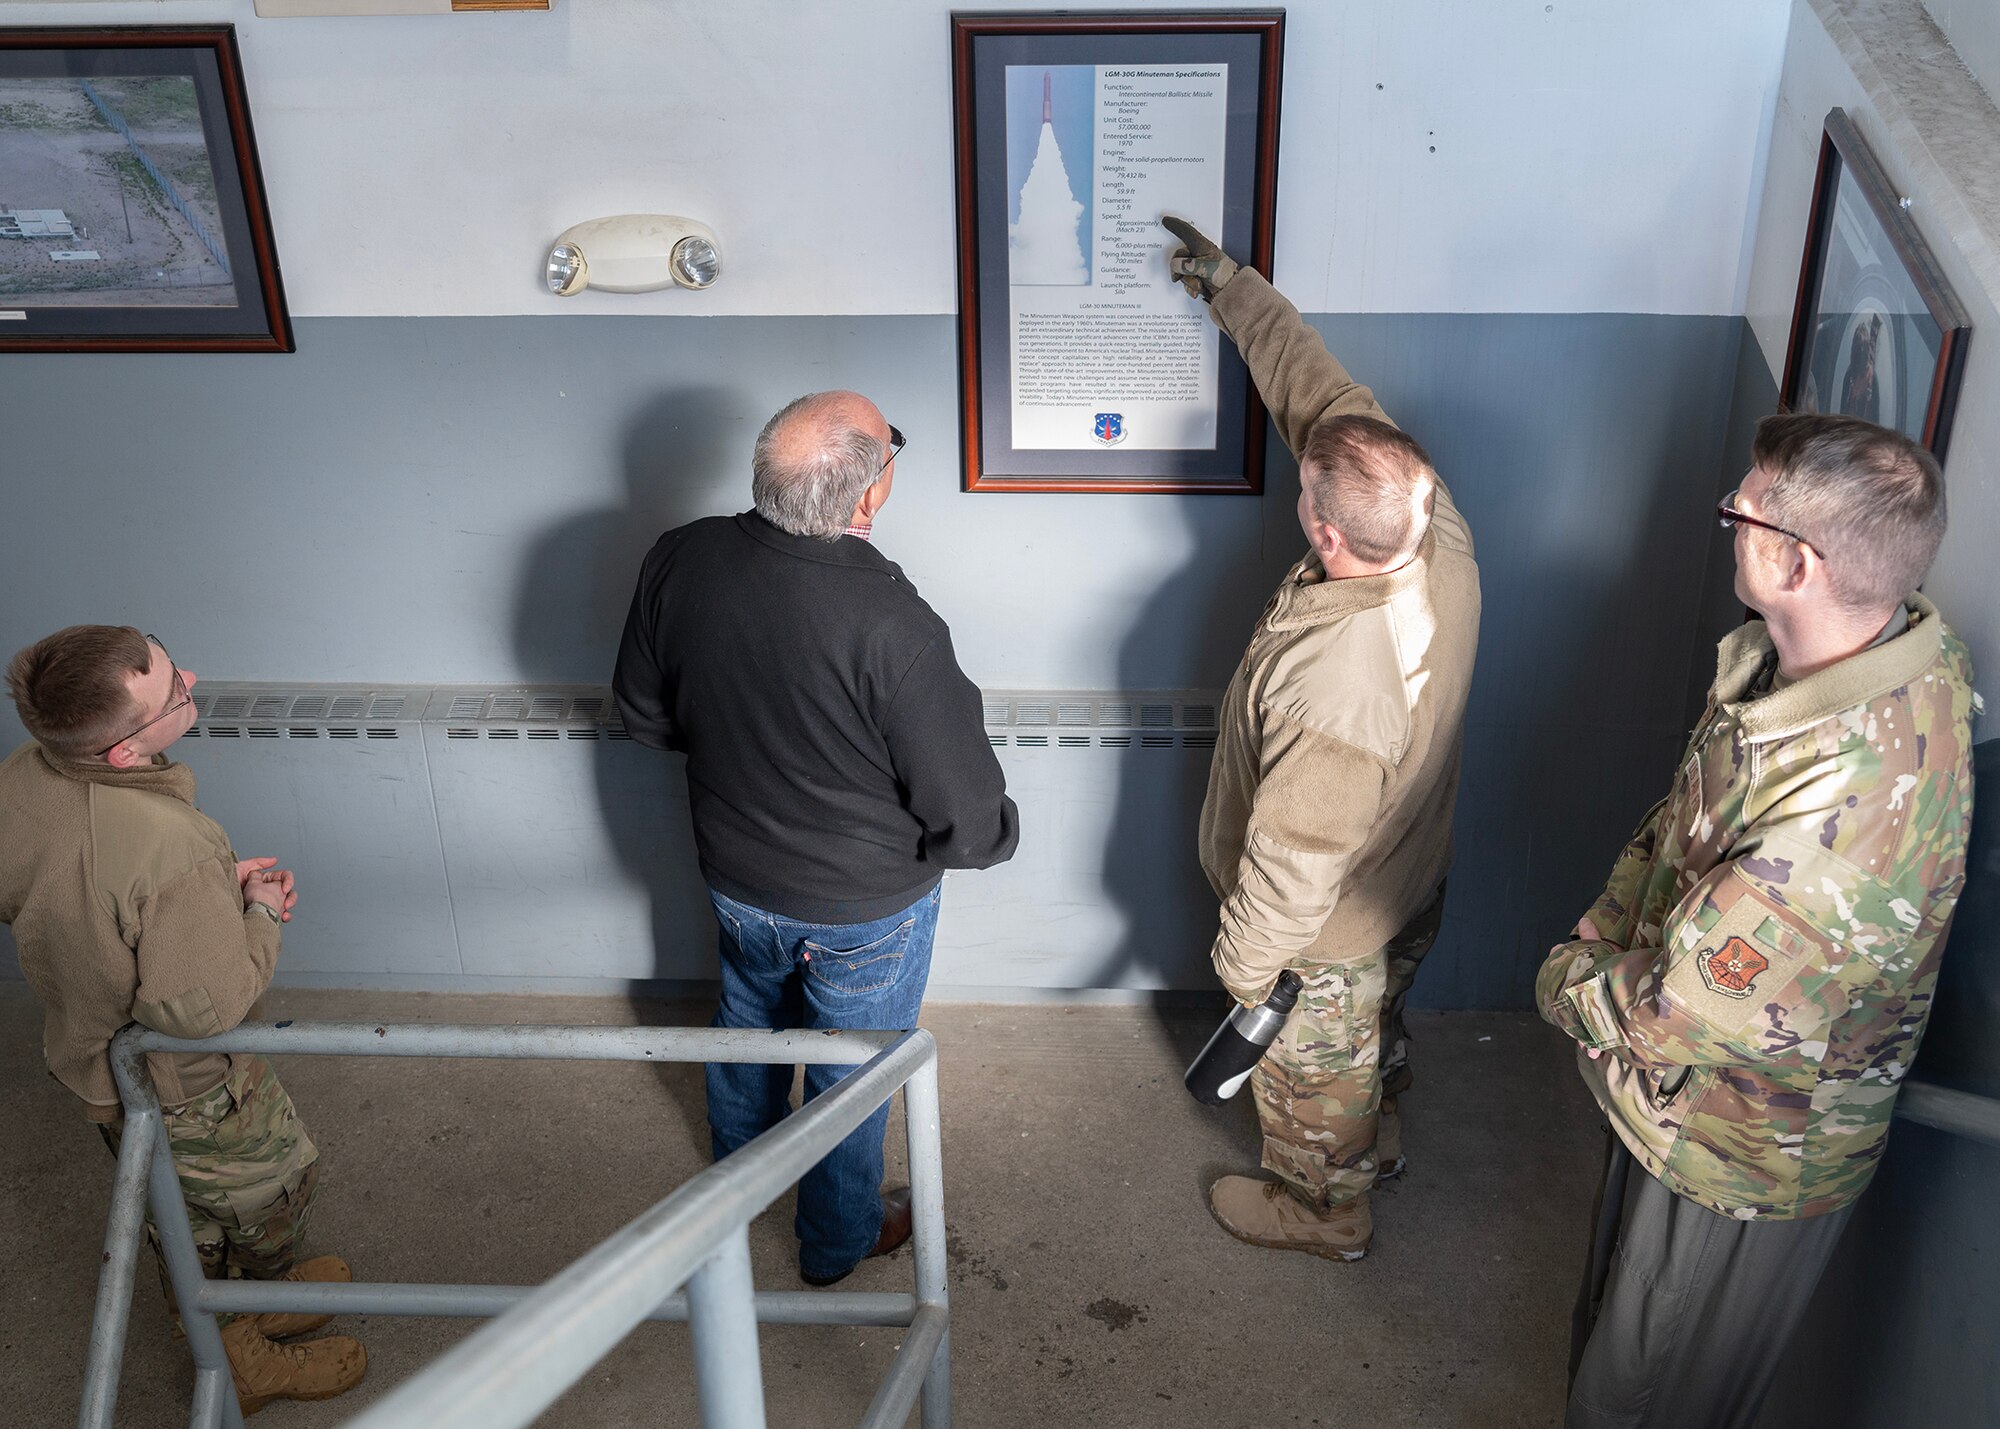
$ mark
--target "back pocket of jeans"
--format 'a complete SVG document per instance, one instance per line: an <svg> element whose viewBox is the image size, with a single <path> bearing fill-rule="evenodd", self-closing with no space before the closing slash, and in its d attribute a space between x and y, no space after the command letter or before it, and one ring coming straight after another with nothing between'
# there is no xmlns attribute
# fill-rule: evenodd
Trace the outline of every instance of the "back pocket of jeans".
<svg viewBox="0 0 2000 1429"><path fill-rule="evenodd" d="M806 971L818 985L840 994L855 995L878 991L893 984L897 979L915 921L912 917L878 938L851 949L834 948L808 939L804 944Z"/></svg>

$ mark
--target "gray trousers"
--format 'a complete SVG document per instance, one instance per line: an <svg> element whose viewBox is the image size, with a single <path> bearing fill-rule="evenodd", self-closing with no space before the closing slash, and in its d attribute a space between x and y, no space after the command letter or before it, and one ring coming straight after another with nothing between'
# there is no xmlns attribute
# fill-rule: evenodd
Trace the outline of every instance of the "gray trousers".
<svg viewBox="0 0 2000 1429"><path fill-rule="evenodd" d="M1574 1315L1566 1429L1749 1429L1853 1207L1803 1220L1740 1221L1721 1215L1672 1193L1642 1167L1612 1133L1590 1255Z"/></svg>

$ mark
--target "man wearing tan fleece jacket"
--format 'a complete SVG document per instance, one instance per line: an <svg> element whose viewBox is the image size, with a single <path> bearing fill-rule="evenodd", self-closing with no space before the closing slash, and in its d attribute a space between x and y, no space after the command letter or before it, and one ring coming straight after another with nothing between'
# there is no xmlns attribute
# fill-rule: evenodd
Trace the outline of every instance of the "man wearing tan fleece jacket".
<svg viewBox="0 0 2000 1429"><path fill-rule="evenodd" d="M1300 522L1311 548L1269 601L1225 696L1199 837L1202 863L1222 905L1212 960L1223 985L1245 1005L1263 1002L1284 969L1297 971L1304 987L1294 1011L1251 1080L1265 1139L1263 1165L1281 1179L1225 1176L1210 1189L1211 1212L1228 1232L1250 1243L1354 1261L1366 1253L1372 1234L1368 1194L1376 1178L1402 1170L1392 1099L1409 1084L1401 1010L1414 973L1440 928L1465 708L1476 648L1481 595L1471 536L1422 448L1393 424L1280 293L1182 221L1165 220L1181 242L1170 267L1236 343L1282 436L1301 464Z"/></svg>
<svg viewBox="0 0 2000 1429"><path fill-rule="evenodd" d="M107 1054L110 1039L130 1021L187 1039L220 1035L245 1017L270 980L296 897L292 875L269 858L238 860L222 828L195 808L193 773L163 753L194 724L193 673L179 670L159 642L131 627L72 626L21 650L7 669L7 687L32 738L0 764L0 921L13 927L23 973L45 1008L44 1049L50 1072L78 1098L115 1150L123 1114ZM155 1053L148 1060L197 1249L207 1276L329 1281L351 1278L338 1256L296 1261L314 1197L318 1154L268 1063L253 1055ZM344 1336L285 1346L275 1341L320 1328L329 1316L272 1313L229 1318L222 1331L242 1409L249 1414L275 1398L326 1399L359 1383L367 1360L361 1344Z"/></svg>

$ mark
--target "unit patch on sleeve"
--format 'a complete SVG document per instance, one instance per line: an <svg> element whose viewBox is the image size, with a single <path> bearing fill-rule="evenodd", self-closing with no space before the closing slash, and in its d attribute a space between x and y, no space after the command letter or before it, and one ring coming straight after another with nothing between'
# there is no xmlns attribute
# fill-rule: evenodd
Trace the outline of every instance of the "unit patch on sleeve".
<svg viewBox="0 0 2000 1429"><path fill-rule="evenodd" d="M1789 985L1799 976L1815 952L1813 942L1735 879L1730 879L1717 889L1723 896L1736 895L1712 924L1671 960L1665 975L1665 992L1725 1035L1738 1035L1761 1017L1773 1002L1784 1002Z"/></svg>
<svg viewBox="0 0 2000 1429"><path fill-rule="evenodd" d="M1748 997L1754 989L1757 977L1769 968L1769 960L1741 937L1731 937L1721 948L1704 952L1698 964L1704 981L1711 990L1729 997Z"/></svg>

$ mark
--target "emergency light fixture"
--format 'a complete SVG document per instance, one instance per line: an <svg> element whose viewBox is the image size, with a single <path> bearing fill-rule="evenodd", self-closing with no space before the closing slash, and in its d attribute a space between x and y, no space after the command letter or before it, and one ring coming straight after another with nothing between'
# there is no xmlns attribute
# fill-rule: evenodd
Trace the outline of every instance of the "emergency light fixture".
<svg viewBox="0 0 2000 1429"><path fill-rule="evenodd" d="M572 296L586 287L616 293L638 293L676 286L699 290L711 286L720 274L721 262L715 235L704 223L676 215L630 214L590 220L565 230L547 252L543 277L549 291L559 297Z"/></svg>

